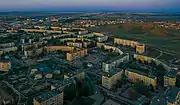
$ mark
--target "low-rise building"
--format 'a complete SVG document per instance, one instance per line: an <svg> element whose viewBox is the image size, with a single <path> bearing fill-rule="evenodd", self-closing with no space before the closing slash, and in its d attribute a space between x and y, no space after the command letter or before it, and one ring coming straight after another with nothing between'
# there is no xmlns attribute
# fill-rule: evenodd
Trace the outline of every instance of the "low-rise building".
<svg viewBox="0 0 180 105"><path fill-rule="evenodd" d="M67 45L70 46L82 48L83 47L83 43L81 42L67 42Z"/></svg>
<svg viewBox="0 0 180 105"><path fill-rule="evenodd" d="M90 38L94 37L94 34L92 33L88 33L90 34L81 34L76 37L80 38Z"/></svg>
<svg viewBox="0 0 180 105"><path fill-rule="evenodd" d="M63 105L63 101L64 93L62 91L58 90L54 89L56 90L52 90L41 94L33 99L33 104L36 105Z"/></svg>
<svg viewBox="0 0 180 105"><path fill-rule="evenodd" d="M117 68L116 71L109 72L107 73L108 72L103 72L102 77L102 86L108 89L111 89L113 85L117 83L117 79L118 81L120 79L123 72L123 70Z"/></svg>
<svg viewBox="0 0 180 105"><path fill-rule="evenodd" d="M128 80L130 80L132 82L142 81L145 85L150 86L151 86L155 87L157 84L157 77L154 75L150 73L144 72L134 69L131 69L129 68L125 70L125 75L127 76Z"/></svg>
<svg viewBox="0 0 180 105"><path fill-rule="evenodd" d="M164 87L173 86L177 85L176 84L176 76L178 72L176 71L169 71L164 77Z"/></svg>
<svg viewBox="0 0 180 105"><path fill-rule="evenodd" d="M129 61L129 54L122 54L122 55L115 57L107 61L102 63L102 68L104 72L109 72L114 71L112 70L119 66L120 63Z"/></svg>
<svg viewBox="0 0 180 105"><path fill-rule="evenodd" d="M7 72L11 69L11 62L6 60L0 60L0 71Z"/></svg>

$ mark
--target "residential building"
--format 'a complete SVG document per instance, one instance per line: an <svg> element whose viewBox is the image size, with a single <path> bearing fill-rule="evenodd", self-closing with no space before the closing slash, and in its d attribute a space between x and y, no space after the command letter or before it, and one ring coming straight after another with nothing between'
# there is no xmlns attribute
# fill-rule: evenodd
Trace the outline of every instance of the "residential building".
<svg viewBox="0 0 180 105"><path fill-rule="evenodd" d="M114 44L119 44L125 46L130 46L134 48L137 47L135 46L140 44L136 41L128 40L126 40L118 38L114 38Z"/></svg>
<svg viewBox="0 0 180 105"><path fill-rule="evenodd" d="M164 77L164 87L175 86L176 84L176 76L178 72L179 71L174 71L172 70L168 72L167 73Z"/></svg>
<svg viewBox="0 0 180 105"><path fill-rule="evenodd" d="M142 81L145 85L150 86L151 86L155 87L157 84L157 77L150 73L144 72L139 70L133 69L128 68L128 69L125 70L125 75L127 76L128 80L132 81L130 82Z"/></svg>
<svg viewBox="0 0 180 105"><path fill-rule="evenodd" d="M113 85L117 83L118 82L116 81L120 79L123 72L123 70L117 68L116 71L108 72L103 72L102 77L102 86L108 89L111 89Z"/></svg>
<svg viewBox="0 0 180 105"><path fill-rule="evenodd" d="M56 90L52 90L41 94L33 99L33 104L36 105L63 105L63 101L64 93L62 91L58 90L54 89Z"/></svg>
<svg viewBox="0 0 180 105"><path fill-rule="evenodd" d="M0 50L1 51L4 53L5 53L13 51L14 52L15 50L16 52L18 48L15 46L14 47L10 47L2 48Z"/></svg>
<svg viewBox="0 0 180 105"><path fill-rule="evenodd" d="M137 53L141 54L145 52L145 45L143 44L138 44L140 45L136 45L136 53Z"/></svg>
<svg viewBox="0 0 180 105"><path fill-rule="evenodd" d="M112 70L118 67L120 63L129 61L129 54L123 54L119 56L117 56L107 61L102 63L102 68L104 72L109 72L114 71Z"/></svg>
<svg viewBox="0 0 180 105"><path fill-rule="evenodd" d="M88 33L90 34L81 34L76 37L80 38L89 38L94 37L94 34L92 33Z"/></svg>
<svg viewBox="0 0 180 105"><path fill-rule="evenodd" d="M100 42L104 42L108 40L108 36L99 36L98 38L97 36L97 41Z"/></svg>
<svg viewBox="0 0 180 105"><path fill-rule="evenodd" d="M67 42L67 45L70 46L76 47L83 48L83 43L81 42Z"/></svg>
<svg viewBox="0 0 180 105"><path fill-rule="evenodd" d="M79 50L66 53L66 59L67 61L71 61L76 59L84 57L86 55L88 55L87 49L81 49L83 50Z"/></svg>
<svg viewBox="0 0 180 105"><path fill-rule="evenodd" d="M6 60L0 60L0 71L7 72L11 69L11 62Z"/></svg>
<svg viewBox="0 0 180 105"><path fill-rule="evenodd" d="M64 74L64 79L71 78L76 78L83 79L85 75L84 71L77 69L78 70L69 71Z"/></svg>

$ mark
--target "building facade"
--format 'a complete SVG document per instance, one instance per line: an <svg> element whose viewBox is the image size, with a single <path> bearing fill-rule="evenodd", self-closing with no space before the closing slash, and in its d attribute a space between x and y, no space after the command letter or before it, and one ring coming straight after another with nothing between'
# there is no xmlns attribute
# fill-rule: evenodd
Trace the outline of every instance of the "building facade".
<svg viewBox="0 0 180 105"><path fill-rule="evenodd" d="M112 70L119 66L120 63L129 61L129 54L123 54L119 56L107 61L102 63L102 68L104 72L109 72L114 71Z"/></svg>
<svg viewBox="0 0 180 105"><path fill-rule="evenodd" d="M123 70L117 70L119 71L114 72L116 71L110 73L104 72L102 76L102 86L108 89L111 89L113 85L117 83L117 80L121 79L121 75L123 74Z"/></svg>
<svg viewBox="0 0 180 105"><path fill-rule="evenodd" d="M64 93L62 91L58 90L54 89L56 90L53 90L43 93L42 94L38 96L33 99L33 104L36 105L63 105L63 101Z"/></svg>
<svg viewBox="0 0 180 105"><path fill-rule="evenodd" d="M169 71L164 77L164 87L175 86L176 84L176 76L178 72L176 71Z"/></svg>
<svg viewBox="0 0 180 105"><path fill-rule="evenodd" d="M143 44L144 45L140 44L142 45L136 45L136 53L137 53L141 54L145 52L145 45Z"/></svg>
<svg viewBox="0 0 180 105"><path fill-rule="evenodd" d="M142 81L145 85L150 86L151 84L154 88L157 84L157 77L156 76L144 73L137 70L128 68L129 69L125 70L125 75L127 76L128 80L130 80L132 82Z"/></svg>
<svg viewBox="0 0 180 105"><path fill-rule="evenodd" d="M7 61L0 61L0 71L7 72L11 69L11 62Z"/></svg>
<svg viewBox="0 0 180 105"><path fill-rule="evenodd" d="M136 41L128 40L126 40L118 38L114 38L114 44L117 44L125 46L130 46L134 48L137 47L135 46L140 44Z"/></svg>
<svg viewBox="0 0 180 105"><path fill-rule="evenodd" d="M84 57L86 55L88 55L87 49L82 49L82 50L71 52L66 53L66 59L67 61L71 61L76 59Z"/></svg>

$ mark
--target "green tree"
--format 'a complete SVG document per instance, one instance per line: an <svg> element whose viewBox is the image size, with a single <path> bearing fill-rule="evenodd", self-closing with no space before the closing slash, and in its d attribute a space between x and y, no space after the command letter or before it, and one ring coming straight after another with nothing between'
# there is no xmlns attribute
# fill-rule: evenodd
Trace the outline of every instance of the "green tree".
<svg viewBox="0 0 180 105"><path fill-rule="evenodd" d="M121 79L122 83L125 84L126 84L127 80L127 75L126 77L125 73L123 73Z"/></svg>
<svg viewBox="0 0 180 105"><path fill-rule="evenodd" d="M64 91L64 95L65 97L64 96L65 100L67 100L72 101L76 96L76 92L77 92L76 88L76 84L73 83L69 86L65 87Z"/></svg>

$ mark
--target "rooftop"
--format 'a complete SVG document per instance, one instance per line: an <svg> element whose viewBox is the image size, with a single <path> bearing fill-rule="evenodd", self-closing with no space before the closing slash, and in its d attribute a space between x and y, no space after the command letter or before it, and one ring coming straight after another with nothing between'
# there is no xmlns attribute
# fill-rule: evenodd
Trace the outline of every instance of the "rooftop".
<svg viewBox="0 0 180 105"><path fill-rule="evenodd" d="M109 60L104 63L106 63L110 64L117 60L118 60L128 55L129 54L121 54L123 55L116 56Z"/></svg>
<svg viewBox="0 0 180 105"><path fill-rule="evenodd" d="M179 71L170 71L166 73L168 74L164 75L172 78L175 78L178 72Z"/></svg>
<svg viewBox="0 0 180 105"><path fill-rule="evenodd" d="M118 68L113 71L111 72L103 72L103 76L108 77L109 78L122 71L123 70Z"/></svg>
<svg viewBox="0 0 180 105"><path fill-rule="evenodd" d="M35 98L36 101L40 102L40 103L49 99L62 93L62 91L58 90L50 90L52 91L48 91L44 93L43 93L40 95L36 97Z"/></svg>
<svg viewBox="0 0 180 105"><path fill-rule="evenodd" d="M148 76L150 78L155 79L156 77L156 76L149 72L149 73L137 70L138 69L134 69L128 68L127 70L131 72L133 72L137 73L141 75Z"/></svg>

